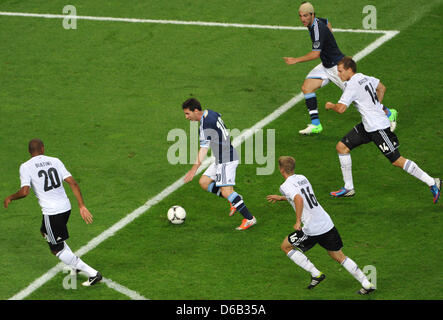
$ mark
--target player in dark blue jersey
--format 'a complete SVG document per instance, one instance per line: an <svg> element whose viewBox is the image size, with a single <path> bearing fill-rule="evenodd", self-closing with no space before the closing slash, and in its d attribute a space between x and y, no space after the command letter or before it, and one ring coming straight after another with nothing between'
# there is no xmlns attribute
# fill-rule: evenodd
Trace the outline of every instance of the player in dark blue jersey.
<svg viewBox="0 0 443 320"><path fill-rule="evenodd" d="M200 149L195 163L185 176L184 181L188 182L192 180L210 148L215 159L214 163L209 166L200 178L199 183L202 188L221 197L228 199L231 204L231 211L229 215L231 216L237 211L241 213L244 218L240 226L235 229L240 230L245 230L251 227L257 223L256 218L252 216L248 209L244 203L242 196L234 191L236 169L239 162L239 157L234 147L232 146L229 133L219 113L211 110L202 110L201 106L198 100L194 98L190 98L184 102L182 106L186 119L200 122Z"/></svg>
<svg viewBox="0 0 443 320"><path fill-rule="evenodd" d="M312 50L307 54L298 58L285 57L285 62L289 65L314 60L320 58L322 62L312 70L307 76L301 88L305 98L305 102L312 122L304 129L298 132L305 135L322 133L323 128L320 122L316 95L315 91L329 83L331 81L344 91L344 84L338 75L337 68L337 63L344 58L344 54L340 51L333 35L331 23L327 19L316 17L312 4L308 2L303 2L299 9L299 17L304 26L308 27L312 43ZM390 110L384 106L385 111L391 122L391 131L394 131L396 126L397 110Z"/></svg>

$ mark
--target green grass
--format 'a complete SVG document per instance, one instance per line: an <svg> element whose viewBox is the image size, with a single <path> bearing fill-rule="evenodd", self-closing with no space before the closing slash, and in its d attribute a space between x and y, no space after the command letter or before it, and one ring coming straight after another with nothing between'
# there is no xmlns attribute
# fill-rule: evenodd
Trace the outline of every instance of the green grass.
<svg viewBox="0 0 443 320"><path fill-rule="evenodd" d="M75 251L161 191L185 173L191 165L170 165L165 158L171 143L166 141L167 132L175 127L190 130L179 105L190 95L196 96L208 107L222 113L228 128L247 129L297 94L305 76L319 61L287 67L280 57L302 55L311 48L307 32L79 21L77 30L63 30L61 20L0 16L0 40L8 49L0 51L0 139L2 143L0 193L2 199L19 188L18 167L28 159L27 142L37 136L45 142L47 154L59 157L79 182L87 205L96 219L91 226L81 221L73 194L67 190L73 204L73 212L69 223L70 247ZM276 170L271 176L256 176L257 165L240 165L237 171L237 190L258 220L258 225L244 233L233 230L241 221L240 215L228 218L228 203L201 190L196 179L174 193L83 257L88 264L99 269L105 276L151 299L363 299L355 294L360 285L318 246L308 252L309 259L328 276L323 284L311 292L305 289L310 277L289 260L280 249L280 243L292 230L294 214L288 203L268 204L265 200L267 194L277 194L282 179ZM301 137L296 133L309 121L304 103L300 103L264 129L276 129L276 155L293 155L297 161L297 171L310 179L320 203L330 213L344 241L343 251L361 266L375 265L379 290L370 299L440 299L442 240L441 204L433 205L428 188L401 170L392 167L373 144L352 151L356 196L352 199L330 199L327 193L341 186L342 179L334 144L361 119L353 107L342 115L323 111L325 101L338 101L340 90L331 84L318 92L321 119L325 129L319 137ZM354 1L351 7L344 0L333 4L322 0L316 7L318 12L330 19L336 28L361 28L362 6L373 3L378 8L378 28L402 30L399 35L359 62L359 71L379 77L388 89L383 103L399 111L398 133L402 155L413 160L432 176L440 176L442 137L439 121L442 114L437 103L442 94L440 82L441 44L435 37L443 7L439 2L420 2L427 15L417 20L420 11L410 10L417 2L376 2ZM247 1L191 1L144 2L129 6L117 1L73 1L79 15L210 21L284 25L299 25L296 3L285 1L255 1L252 8ZM38 231L41 219L40 209L34 195L30 196L1 211L0 238L0 299L8 299L57 263ZM62 282L66 274L60 273L27 299L128 299L103 284L92 288L63 289ZM61 13L65 3L61 1L2 1L0 11ZM336 33L337 41L344 52L352 56L376 39L377 35ZM166 220L166 211L174 203L187 209L188 217L184 225L174 227Z"/></svg>

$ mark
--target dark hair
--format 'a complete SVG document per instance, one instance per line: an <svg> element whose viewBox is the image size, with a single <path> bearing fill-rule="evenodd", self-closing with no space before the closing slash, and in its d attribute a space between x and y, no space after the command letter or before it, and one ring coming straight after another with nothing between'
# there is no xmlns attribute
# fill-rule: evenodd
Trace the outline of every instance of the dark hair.
<svg viewBox="0 0 443 320"><path fill-rule="evenodd" d="M33 154L34 153L39 153L42 149L44 146L43 141L37 138L36 139L32 139L29 143L28 148L29 153Z"/></svg>
<svg viewBox="0 0 443 320"><path fill-rule="evenodd" d="M344 69L346 70L350 68L351 68L354 73L358 72L357 71L357 67L356 63L351 57L347 56L342 59L342 60L338 62L338 66L339 65L343 64Z"/></svg>
<svg viewBox="0 0 443 320"><path fill-rule="evenodd" d="M200 103L197 99L193 98L188 98L182 105L182 109L190 109L188 110L193 111L196 109L201 111L202 109Z"/></svg>

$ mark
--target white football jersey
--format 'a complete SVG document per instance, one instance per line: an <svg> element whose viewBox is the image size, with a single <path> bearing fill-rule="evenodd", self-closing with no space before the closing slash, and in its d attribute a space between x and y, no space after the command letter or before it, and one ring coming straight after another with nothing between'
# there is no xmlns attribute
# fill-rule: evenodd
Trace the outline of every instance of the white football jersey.
<svg viewBox="0 0 443 320"><path fill-rule="evenodd" d="M63 185L63 180L72 175L67 170L62 162L57 158L40 155L31 158L20 166L20 173L21 187L30 186L33 190L37 198L42 209L42 213L46 215L52 215L61 213L71 210L71 205L69 199L66 194Z"/></svg>
<svg viewBox="0 0 443 320"><path fill-rule="evenodd" d="M292 206L296 210L294 202L294 198L298 193L303 199L303 210L301 218L301 221L303 225L302 229L305 234L312 236L323 234L331 230L334 226L331 218L318 202L314 194L312 186L305 176L296 174L294 174L286 179L286 180L280 187L281 194L286 197L287 200Z"/></svg>
<svg viewBox="0 0 443 320"><path fill-rule="evenodd" d="M390 127L390 122L383 109L383 105L379 101L376 93L376 89L380 81L379 79L365 75L361 73L357 73L352 76L350 80L346 82L344 91L338 103L344 104L349 107L352 101L362 117L362 122L366 131L371 132L384 129Z"/></svg>

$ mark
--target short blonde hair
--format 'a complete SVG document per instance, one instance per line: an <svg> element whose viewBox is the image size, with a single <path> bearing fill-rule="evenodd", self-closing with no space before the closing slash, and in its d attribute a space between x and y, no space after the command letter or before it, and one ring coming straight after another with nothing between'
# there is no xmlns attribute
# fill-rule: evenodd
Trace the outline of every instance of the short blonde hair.
<svg viewBox="0 0 443 320"><path fill-rule="evenodd" d="M293 173L295 170L295 160L293 157L289 156L280 156L278 160L279 166L285 172L289 174L289 173Z"/></svg>
<svg viewBox="0 0 443 320"><path fill-rule="evenodd" d="M309 2L304 2L300 5L299 10L299 12L306 13L308 13L315 14L313 5Z"/></svg>

